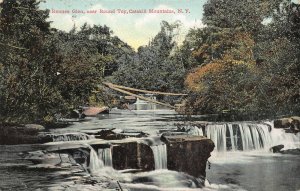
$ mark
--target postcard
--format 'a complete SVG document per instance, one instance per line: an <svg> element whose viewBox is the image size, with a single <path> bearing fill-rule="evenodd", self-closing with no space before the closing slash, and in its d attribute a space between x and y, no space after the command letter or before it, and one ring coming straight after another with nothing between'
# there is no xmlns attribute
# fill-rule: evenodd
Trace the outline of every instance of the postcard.
<svg viewBox="0 0 300 191"><path fill-rule="evenodd" d="M67 191L88 190L151 191L187 191L191 190L216 191L243 191L300 191L299 179L300 129L300 2L296 0L261 1L255 0L32 0L0 0L0 191L12 190L21 191L62 190Z"/></svg>

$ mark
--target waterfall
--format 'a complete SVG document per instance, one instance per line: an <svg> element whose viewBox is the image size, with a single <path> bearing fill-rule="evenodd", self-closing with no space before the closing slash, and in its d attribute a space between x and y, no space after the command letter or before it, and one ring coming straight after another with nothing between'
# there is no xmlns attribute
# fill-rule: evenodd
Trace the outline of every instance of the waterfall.
<svg viewBox="0 0 300 191"><path fill-rule="evenodd" d="M237 135L234 135L233 131L233 127L232 124L228 124L228 128L230 135L231 149L232 150L237 150L238 147L237 142L238 138L237 140Z"/></svg>
<svg viewBox="0 0 300 191"><path fill-rule="evenodd" d="M84 133L66 133L64 134L54 134L48 135L52 138L53 142L68 141L84 140L88 140L93 138L95 137Z"/></svg>
<svg viewBox="0 0 300 191"><path fill-rule="evenodd" d="M272 139L271 134L269 131L269 126L266 124L259 124L241 123L239 124L211 124L207 125L206 129L206 133L207 137L211 139L215 144L217 151L222 152L229 150L235 151L240 150L246 151L249 150L269 149L272 145Z"/></svg>
<svg viewBox="0 0 300 191"><path fill-rule="evenodd" d="M188 126L184 127L188 130L186 130L189 135L192 135L203 136L203 132L201 128L199 128L196 126Z"/></svg>
<svg viewBox="0 0 300 191"><path fill-rule="evenodd" d="M270 124L272 127L271 135L272 141L272 145L270 146L281 145L279 144L284 145L283 151L284 150L289 149L293 149L300 148L300 133L295 134L293 133L285 133L285 130L283 129L275 129L273 123L270 123Z"/></svg>
<svg viewBox="0 0 300 191"><path fill-rule="evenodd" d="M160 144L162 145L157 145L151 146L151 148L153 152L155 165L155 169L167 169L167 146L164 144Z"/></svg>
<svg viewBox="0 0 300 191"><path fill-rule="evenodd" d="M93 173L98 171L105 166L104 165L104 164L102 160L100 159L99 158L96 151L90 146L89 145L90 151L90 158L89 169L91 173Z"/></svg>
<svg viewBox="0 0 300 191"><path fill-rule="evenodd" d="M207 137L211 139L215 144L215 148L216 147L218 151L226 151L226 128L227 128L226 124L220 124L222 125L217 124L215 125L208 125L206 128L206 133Z"/></svg>
<svg viewBox="0 0 300 191"><path fill-rule="evenodd" d="M98 149L98 157L103 161L105 166L109 166L112 167L112 157L111 148L105 148L103 149Z"/></svg>

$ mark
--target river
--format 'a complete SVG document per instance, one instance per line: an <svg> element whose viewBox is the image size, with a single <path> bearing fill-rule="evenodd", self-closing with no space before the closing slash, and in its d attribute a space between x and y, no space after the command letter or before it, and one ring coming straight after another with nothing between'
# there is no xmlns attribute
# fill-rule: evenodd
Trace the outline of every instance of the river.
<svg viewBox="0 0 300 191"><path fill-rule="evenodd" d="M39 165L34 165L30 162L21 158L20 153L25 151L42 150L44 146L35 145L0 146L0 190L77 190L119 190L118 183L129 190L203 190L207 191L224 190L275 191L293 191L300 190L300 165L299 156L293 155L272 154L265 149L255 149L258 144L268 144L263 142L261 143L252 143L253 151L240 151L233 141L229 144L221 141L222 137L218 142L215 150L209 160L211 164L207 171L207 179L205 188L194 188L188 183L194 181L192 178L181 173L164 169L135 174L116 171L109 167L103 167L101 171L96 171L93 178L86 182L82 182L82 177L91 176L77 165L68 166ZM79 133L89 133L99 131L99 129L113 129L117 132L121 132L125 134L134 134L139 132L143 132L151 136L157 135L163 132L177 129L176 123L182 123L183 117L162 113L158 115L153 114L145 115L102 115L96 118L89 118L86 122L75 123L67 128L53 129L48 133L54 134ZM272 136L270 132L270 139L275 137L283 143L287 142L290 147L291 137L285 135L278 139L278 132L274 131ZM132 181L139 179L143 179L146 177L151 177L152 183ZM299 136L291 135L295 146L299 146ZM229 147L236 147L236 151L219 151ZM241 140L240 144L245 146L247 143L247 148L252 146L247 142ZM260 136L266 132L257 127L257 132ZM221 131L215 131L216 138L223 136ZM246 132L248 130L241 126L239 128ZM269 140L266 135L265 142ZM211 128L211 136L213 136L212 132L213 128ZM235 137L234 133L229 136ZM236 144L240 141L236 140Z"/></svg>

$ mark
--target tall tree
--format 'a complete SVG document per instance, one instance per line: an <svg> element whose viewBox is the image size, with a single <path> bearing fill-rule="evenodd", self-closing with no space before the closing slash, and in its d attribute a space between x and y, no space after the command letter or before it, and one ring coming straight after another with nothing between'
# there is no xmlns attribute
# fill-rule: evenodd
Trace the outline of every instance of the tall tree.
<svg viewBox="0 0 300 191"><path fill-rule="evenodd" d="M164 91L180 91L183 86L183 77L185 73L184 67L181 61L177 58L174 53L176 46L174 39L174 29L178 27L179 23L170 24L166 22L161 22L161 29L157 35L149 42L149 45L138 48L137 56L127 58L128 62L124 65L120 67L118 71L114 73L114 77L116 82L117 83L133 87L144 89Z"/></svg>
<svg viewBox="0 0 300 191"><path fill-rule="evenodd" d="M290 114L299 112L300 97L299 90L299 50L297 34L297 29L299 18L299 14L298 5L296 5L289 0L263 1L249 0L235 1L209 0L204 8L204 21L207 25L207 28L191 31L199 38L194 38L192 57L195 57L200 66L188 75L186 82L187 86L191 91L191 95L188 99L188 105L187 109L192 112L222 112L222 110L243 110L243 113L254 113L259 116Z"/></svg>
<svg viewBox="0 0 300 191"><path fill-rule="evenodd" d="M58 70L61 59L50 37L51 33L50 24L46 20L49 12L38 8L39 3L34 0L22 1L16 1L4 0L0 5L2 9L0 15L0 65L2 66L1 75L0 97L1 103L0 116L8 120L15 120L19 118L23 120L31 120L37 118L42 118L53 112L55 108L65 104L60 101L61 97L55 85L57 81L56 74Z"/></svg>

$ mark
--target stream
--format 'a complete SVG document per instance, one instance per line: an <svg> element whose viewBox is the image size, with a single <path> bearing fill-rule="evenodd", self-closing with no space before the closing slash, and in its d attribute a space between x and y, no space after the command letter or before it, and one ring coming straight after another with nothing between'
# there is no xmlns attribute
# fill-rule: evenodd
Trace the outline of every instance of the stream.
<svg viewBox="0 0 300 191"><path fill-rule="evenodd" d="M210 165L206 171L207 175L204 188L199 188L195 186L198 180L183 173L172 171L166 169L166 155L165 146L159 147L155 146L151 147L155 156L155 171L135 173L114 170L111 166L111 154L109 149L95 150L91 149L89 162L92 166L89 173L82 166L63 162L69 160L66 154L59 155L63 163L59 166L45 163L41 164L35 164L20 157L22 152L43 150L45 145L18 145L6 146L0 145L0 190L36 190L111 190L154 190L196 190L213 191L217 190L282 191L293 191L300 190L300 166L299 155L275 154L269 152L269 147L280 144L285 144L285 148L299 148L299 135L286 134L276 129L268 130L271 122L261 124L252 123L226 124L210 123L204 132L191 126L189 133L196 135L206 135L214 141L216 146L209 159ZM148 137L159 135L164 132L177 130L176 123L184 123L181 116L160 112L160 114L131 114L113 115L105 114L94 118L90 118L86 121L75 123L66 128L52 129L47 133L53 135L54 144L66 141L73 143L87 144L89 140L95 139L91 134L102 129L112 129L116 132L126 135L135 135L141 132L146 133ZM57 161L57 155L48 157ZM252 140L248 139L252 134Z"/></svg>

